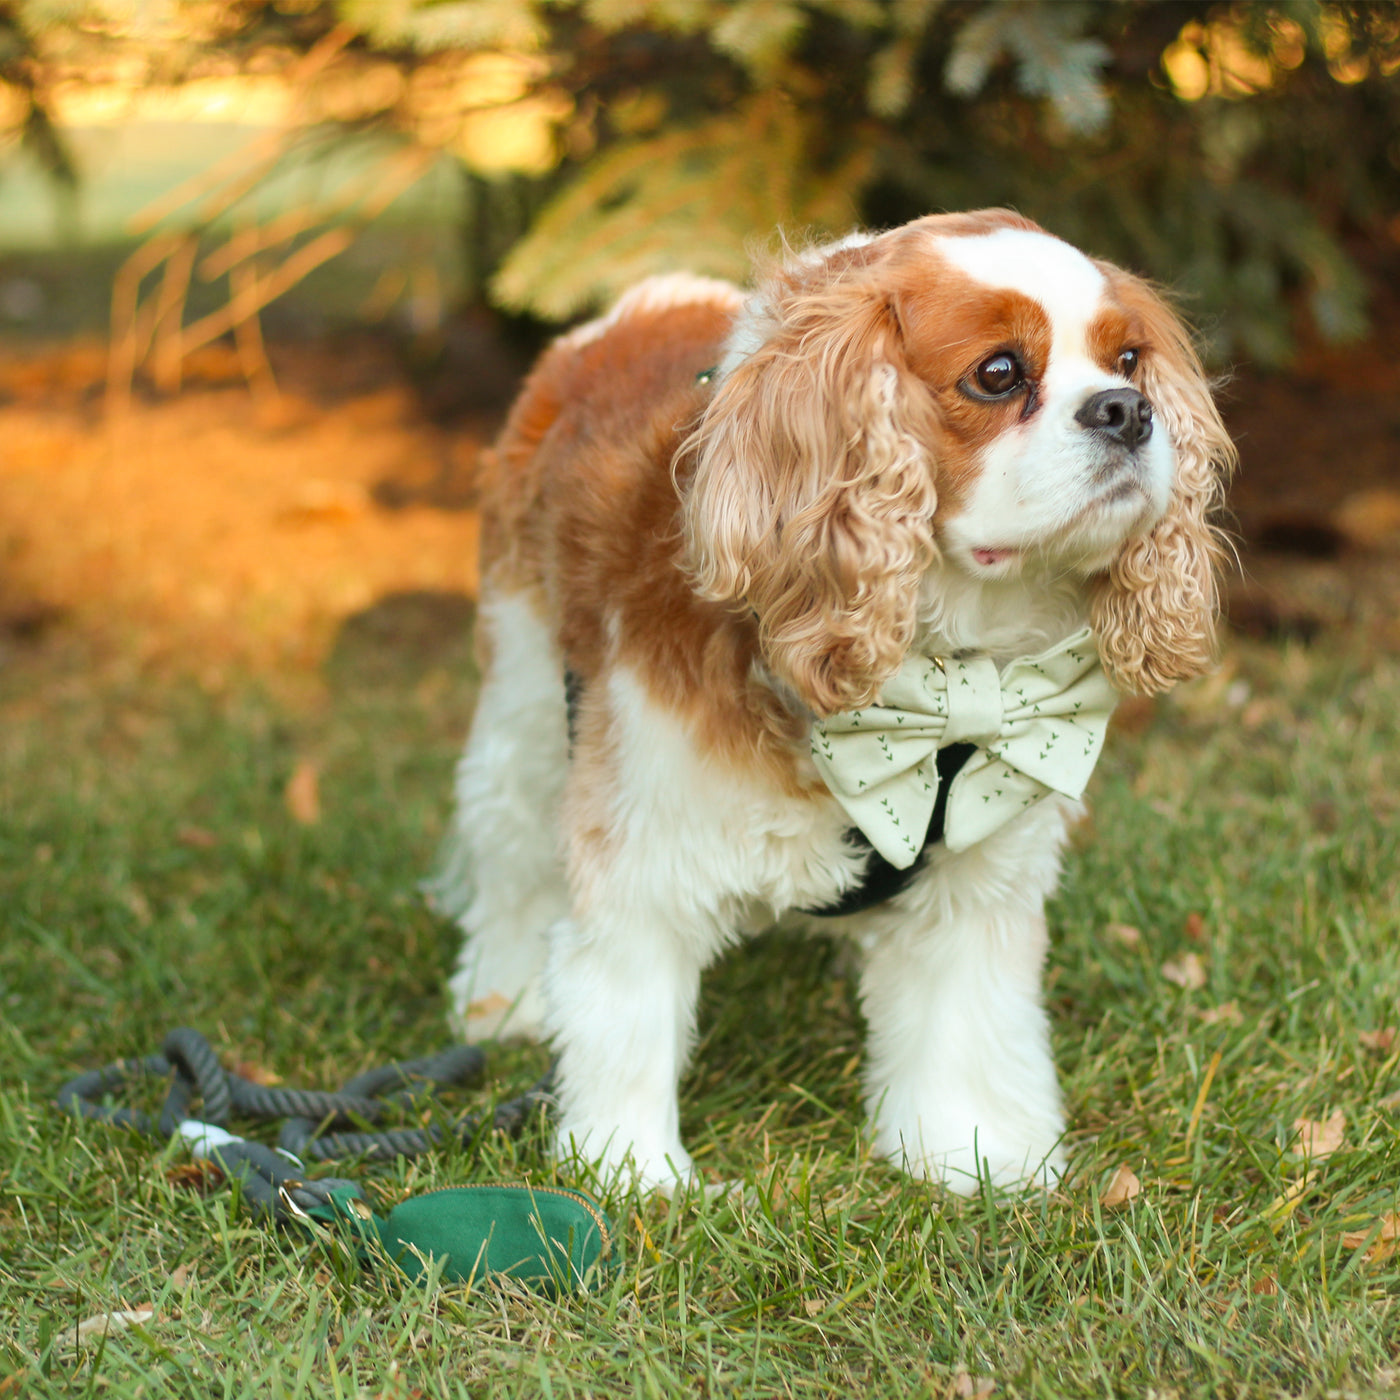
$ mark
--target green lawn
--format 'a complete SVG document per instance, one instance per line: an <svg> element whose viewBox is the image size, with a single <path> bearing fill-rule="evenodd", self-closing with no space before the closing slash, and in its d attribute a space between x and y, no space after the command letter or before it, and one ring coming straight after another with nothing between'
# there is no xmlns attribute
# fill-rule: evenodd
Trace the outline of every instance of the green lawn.
<svg viewBox="0 0 1400 1400"><path fill-rule="evenodd" d="M180 1154L59 1116L51 1098L73 1071L149 1050L177 1023L202 1028L227 1060L273 1069L291 1083L333 1088L358 1069L445 1043L443 984L456 939L417 894L448 811L450 769L471 703L464 651L412 666L363 659L337 668L324 705L291 707L250 685L219 696L89 665L63 642L6 653L0 681L0 1396L892 1395L1339 1395L1391 1393L1400 1383L1400 1254L1389 1258L1382 1222L1400 1207L1400 1133L1386 1099L1400 1088L1400 1019L1399 664L1353 651L1232 649L1226 672L1159 706L1149 727L1114 736L1095 782L1093 828L1076 844L1056 906L1049 994L1071 1121L1072 1175L1054 1195L952 1202L866 1155L859 1104L860 1023L840 950L768 940L731 959L708 980L697 1065L682 1094L686 1136L707 1173L748 1184L736 1198L608 1201L621 1230L621 1269L593 1295L555 1301L490 1287L429 1289L354 1270L322 1242L265 1231L235 1213L229 1193L195 1194L175 1171ZM493 1140L364 1177L381 1199L472 1178L555 1179L537 1134L518 1145ZM321 822L298 824L283 796L290 775L307 760L320 771ZM155 1310L145 1325L74 1347L76 1324L114 1308ZM522 1087L545 1063L542 1051L517 1049L494 1062L496 1092ZM1346 1121L1336 1150L1303 1161L1294 1124ZM1141 1189L1115 1209L1104 1196L1122 1166Z"/></svg>

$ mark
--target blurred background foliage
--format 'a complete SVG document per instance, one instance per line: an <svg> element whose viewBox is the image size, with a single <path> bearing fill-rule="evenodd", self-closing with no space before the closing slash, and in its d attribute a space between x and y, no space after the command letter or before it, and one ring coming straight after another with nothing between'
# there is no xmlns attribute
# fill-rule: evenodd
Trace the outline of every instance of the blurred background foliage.
<svg viewBox="0 0 1400 1400"><path fill-rule="evenodd" d="M0 207L15 159L41 166L54 190L81 199L85 172L70 132L159 98L166 117L225 100L254 113L263 134L152 204L133 228L146 241L118 275L112 322L125 374L153 361L157 383L177 384L181 355L208 338L255 324L259 311L316 266L339 254L419 180L453 184L451 300L559 323L594 309L642 274L679 267L743 280L753 251L781 229L794 240L951 208L1010 204L1067 238L1179 288L1214 357L1284 363L1303 335L1341 341L1365 333L1369 292L1393 263L1400 232L1400 5L1306 0L1054 0L183 0L13 0L0 4ZM296 161L322 170L314 192L268 199ZM189 287L228 277L222 300L190 321ZM402 269L386 268L375 294L384 304L416 295ZM334 179L324 174L352 148L362 156Z"/></svg>

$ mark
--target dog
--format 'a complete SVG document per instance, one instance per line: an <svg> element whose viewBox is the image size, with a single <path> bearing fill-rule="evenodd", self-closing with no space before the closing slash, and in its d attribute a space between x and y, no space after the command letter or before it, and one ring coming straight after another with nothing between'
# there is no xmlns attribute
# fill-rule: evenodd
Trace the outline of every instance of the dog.
<svg viewBox="0 0 1400 1400"><path fill-rule="evenodd" d="M1043 908L1117 694L1158 692L1209 668L1223 540L1212 523L1234 455L1186 328L1144 280L1084 254L1012 212L944 214L788 255L761 275L752 294L697 275L654 276L548 348L523 387L485 471L478 645L484 684L456 781L456 809L437 892L467 935L450 989L455 1027L470 1039L520 1032L549 1038L557 1053L560 1146L650 1188L694 1179L678 1130L678 1084L693 1043L700 974L726 949L783 920L849 933L862 959L858 995L868 1027L867 1104L877 1151L956 1192L1055 1180L1065 1167L1063 1110L1039 988L1048 939Z"/></svg>

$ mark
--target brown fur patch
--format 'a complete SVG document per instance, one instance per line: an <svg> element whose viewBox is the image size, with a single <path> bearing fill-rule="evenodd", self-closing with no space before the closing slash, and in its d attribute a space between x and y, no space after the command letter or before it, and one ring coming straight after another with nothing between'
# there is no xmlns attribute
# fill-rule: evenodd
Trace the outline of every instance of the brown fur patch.
<svg viewBox="0 0 1400 1400"><path fill-rule="evenodd" d="M683 570L679 493L670 468L683 430L696 420L712 392L696 376L716 364L730 321L729 309L700 301L634 313L583 344L559 341L541 360L512 412L499 445L497 473L484 501L483 528L491 584L533 597L555 631L565 663L583 687L576 761L595 791L606 787L601 680L611 663L631 668L661 706L689 720L702 743L741 764L766 766L782 787L796 785L794 755L805 752L805 729L751 673L758 658L757 630L750 615L696 597ZM584 847L606 836L602 813L578 810L571 830Z"/></svg>

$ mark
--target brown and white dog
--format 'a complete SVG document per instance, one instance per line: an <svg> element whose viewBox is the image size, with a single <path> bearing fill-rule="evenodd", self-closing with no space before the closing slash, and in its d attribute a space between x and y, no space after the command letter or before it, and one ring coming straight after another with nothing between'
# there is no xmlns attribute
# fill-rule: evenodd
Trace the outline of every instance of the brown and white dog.
<svg viewBox="0 0 1400 1400"><path fill-rule="evenodd" d="M1092 625L1103 666L1118 690L1153 693L1204 670L1212 657L1219 541L1209 521L1234 456L1185 329L1146 283L1063 243L1017 215L997 210L929 218L792 256L747 297L727 284L685 275L652 278L547 350L512 410L485 486L480 644L485 683L457 780L457 812L438 893L468 935L451 988L457 1026L470 1037L517 1032L548 1036L559 1054L560 1143L611 1169L629 1165L643 1185L669 1185L694 1173L678 1130L677 1085L692 1045L700 974L724 949L781 919L846 908L876 860L815 768L808 741L815 719L872 704L910 651L1007 663ZM1063 1115L1039 988L1047 937L1043 908L1080 803L1053 793L964 851L933 841L897 893L824 924L853 934L863 959L859 996L869 1027L868 1103L877 1149L914 1172L967 1192L982 1174L1001 1184L1052 1178L1062 1167Z"/></svg>

